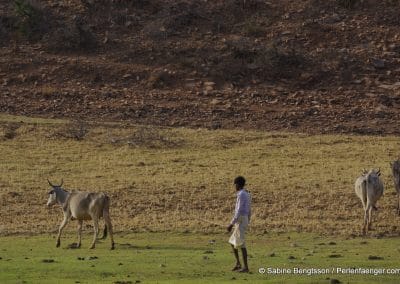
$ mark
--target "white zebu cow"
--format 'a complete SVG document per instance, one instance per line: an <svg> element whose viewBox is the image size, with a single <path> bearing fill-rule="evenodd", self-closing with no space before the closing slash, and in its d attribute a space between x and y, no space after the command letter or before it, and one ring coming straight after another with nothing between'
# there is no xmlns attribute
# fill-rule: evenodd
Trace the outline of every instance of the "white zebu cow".
<svg viewBox="0 0 400 284"><path fill-rule="evenodd" d="M49 193L49 198L46 206L51 206L57 203L61 205L64 214L64 218L59 228L56 247L60 247L60 237L63 229L72 218L77 219L78 221L78 240L77 247L80 247L81 243L82 226L84 220L93 220L94 224L94 237L90 248L94 249L99 229L99 220L102 216L105 221L104 238L107 236L107 229L109 230L111 242L111 249L114 249L113 231L109 211L110 200L108 196L103 193L93 193L77 191L69 192L65 190L61 187L63 182L59 185L54 185L49 181L48 181L52 189Z"/></svg>
<svg viewBox="0 0 400 284"><path fill-rule="evenodd" d="M400 159L398 160L397 160L392 163L390 163L392 170L393 178L394 182L394 186L397 193L397 214L400 215Z"/></svg>
<svg viewBox="0 0 400 284"><path fill-rule="evenodd" d="M364 211L364 222L362 231L364 235L367 230L371 230L372 216L372 209L377 210L376 205L377 201L382 197L384 188L383 184L380 178L380 170L375 170L373 169L368 172L365 169L363 173L360 177L358 177L355 183L355 190L356 194L361 200L363 205Z"/></svg>

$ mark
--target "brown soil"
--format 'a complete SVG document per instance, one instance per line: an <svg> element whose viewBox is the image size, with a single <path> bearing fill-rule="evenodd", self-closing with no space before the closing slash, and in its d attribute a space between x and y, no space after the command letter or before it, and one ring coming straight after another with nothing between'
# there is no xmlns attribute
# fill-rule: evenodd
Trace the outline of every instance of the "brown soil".
<svg viewBox="0 0 400 284"><path fill-rule="evenodd" d="M31 1L40 16L33 22L17 14L13 1L0 1L0 112L25 115L51 117L77 117L100 120L118 120L157 125L219 128L245 128L320 133L399 134L400 102L400 21L398 1L324 1L320 0L284 1L192 1L128 0L102 1L84 0L54 1ZM354 8L343 7L345 2L356 2Z"/></svg>

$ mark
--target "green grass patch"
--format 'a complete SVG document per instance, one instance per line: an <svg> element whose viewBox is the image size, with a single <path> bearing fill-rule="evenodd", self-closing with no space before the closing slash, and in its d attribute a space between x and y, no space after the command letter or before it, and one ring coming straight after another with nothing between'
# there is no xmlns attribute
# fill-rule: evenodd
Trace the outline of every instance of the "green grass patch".
<svg viewBox="0 0 400 284"><path fill-rule="evenodd" d="M337 279L344 283L375 283L379 282L398 283L399 274L363 275L340 274L334 273L309 275L283 274L259 274L259 268L273 269L318 268L326 268L330 270L338 268L372 268L379 269L398 268L398 256L400 245L399 239L348 239L333 237L324 237L313 234L300 233L280 234L250 234L248 242L250 274L241 274L230 271L234 263L227 240L228 236L223 234L137 233L139 234L117 234L116 250L110 251L106 241L100 243L95 250L88 250L89 240L85 240L81 249L67 249L67 243L76 240L72 235L64 236L62 248L55 248L54 235L7 237L0 238L0 283L216 283L236 281L242 283L330 283L330 279ZM377 260L369 260L371 255L382 258Z"/></svg>

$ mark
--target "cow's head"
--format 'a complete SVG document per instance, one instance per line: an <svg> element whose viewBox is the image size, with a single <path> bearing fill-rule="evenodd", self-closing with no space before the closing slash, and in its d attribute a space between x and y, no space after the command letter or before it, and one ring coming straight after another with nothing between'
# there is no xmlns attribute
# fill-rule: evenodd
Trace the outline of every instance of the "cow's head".
<svg viewBox="0 0 400 284"><path fill-rule="evenodd" d="M49 196L47 203L48 208L49 207L57 203L57 191L59 191L60 190L63 183L63 180L61 180L61 184L59 185L54 185L48 180L49 185L53 188L48 192Z"/></svg>

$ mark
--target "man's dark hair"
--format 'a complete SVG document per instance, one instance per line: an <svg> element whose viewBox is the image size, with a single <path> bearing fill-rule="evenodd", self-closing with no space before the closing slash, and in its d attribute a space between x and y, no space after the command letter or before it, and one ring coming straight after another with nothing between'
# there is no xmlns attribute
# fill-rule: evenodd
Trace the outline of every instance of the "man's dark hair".
<svg viewBox="0 0 400 284"><path fill-rule="evenodd" d="M244 177L240 176L236 177L234 180L234 184L238 185L240 187L244 187L246 181Z"/></svg>

